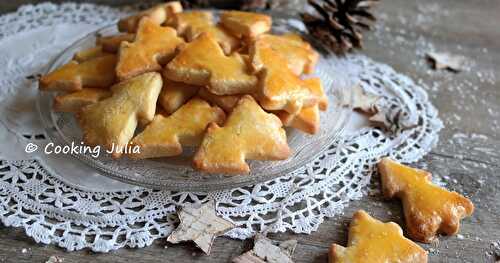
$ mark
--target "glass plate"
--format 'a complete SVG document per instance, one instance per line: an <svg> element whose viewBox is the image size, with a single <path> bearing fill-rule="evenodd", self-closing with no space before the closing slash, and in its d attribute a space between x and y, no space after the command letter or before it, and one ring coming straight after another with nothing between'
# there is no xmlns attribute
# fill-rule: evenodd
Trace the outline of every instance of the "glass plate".
<svg viewBox="0 0 500 263"><path fill-rule="evenodd" d="M329 106L327 112L321 112L321 123L319 132L313 136L305 134L297 130L287 128L288 143L293 152L288 160L278 161L247 161L252 171L248 174L230 176L201 173L191 168L191 160L196 148L185 148L182 155L175 157L141 160L133 160L123 157L117 160L112 159L109 155L101 153L99 157L95 158L90 154L71 154L77 159L97 169L101 174L124 182L149 188L179 191L197 191L204 192L239 187L264 182L285 175L310 162L331 145L341 134L352 111L340 105L342 101L352 101L352 92L347 92L333 86L333 77L330 62L322 55L316 67L315 76L320 77L324 86L325 91L329 98ZM74 114L53 112L52 105L55 92L39 92L38 109L46 132L55 145L81 145L82 133L73 115ZM70 61L75 52L93 46L98 35L110 35L118 33L115 25L110 25L88 35L77 41L61 53L48 68L48 72ZM293 31L300 34L289 22L287 18L278 18L273 14L273 33L283 33ZM317 50L322 51L322 46L313 39L304 36Z"/></svg>

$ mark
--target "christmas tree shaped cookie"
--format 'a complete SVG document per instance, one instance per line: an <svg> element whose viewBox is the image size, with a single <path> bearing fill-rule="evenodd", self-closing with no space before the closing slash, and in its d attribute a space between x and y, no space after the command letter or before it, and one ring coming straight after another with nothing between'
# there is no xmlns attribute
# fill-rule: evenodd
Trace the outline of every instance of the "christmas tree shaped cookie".
<svg viewBox="0 0 500 263"><path fill-rule="evenodd" d="M140 20L137 34L133 43L126 42L122 42L120 47L118 61L116 68L116 73L119 79L122 80L147 72L160 70L162 65L166 64L174 55L178 45L185 41L178 37L176 31L172 28L159 26L147 17Z"/></svg>
<svg viewBox="0 0 500 263"><path fill-rule="evenodd" d="M192 11L188 12L184 12L175 14L172 22L172 26L177 29L178 33L186 38L186 40L190 42L197 38L200 34L205 33L210 34L220 45L225 53L229 54L239 46L239 42L237 38L232 35L224 28L218 25L214 25L212 12L207 11Z"/></svg>
<svg viewBox="0 0 500 263"><path fill-rule="evenodd" d="M378 168L381 175L382 187L384 197L389 198L397 197L402 201L406 223L407 230L410 237L415 240L428 243L435 239L437 233L442 233L450 235L458 232L461 219L473 213L474 207L471 201L458 193L449 191L433 184L430 180L432 175L425 171L402 165L388 158L384 158L378 164Z"/></svg>
<svg viewBox="0 0 500 263"><path fill-rule="evenodd" d="M226 56L214 38L209 34L204 33L192 42L188 43L170 63L166 67L164 73L166 77L172 80L186 83L196 85L208 86L208 90L213 93L219 95L247 94L254 92L257 81L256 77L250 74L247 65L241 55L234 53L230 56Z"/></svg>
<svg viewBox="0 0 500 263"><path fill-rule="evenodd" d="M146 73L117 84L112 87L112 96L97 103L86 106L76 115L83 132L83 141L87 144L93 146L97 145L105 147L106 150L112 152L112 156L116 158L120 157L128 143L133 136L139 121L144 124L150 122L154 117L156 106L156 102L162 86L162 79L159 73L154 72L150 73Z"/></svg>
<svg viewBox="0 0 500 263"><path fill-rule="evenodd" d="M101 100L110 96L111 92L105 89L88 88L84 88L81 90L77 91L66 94L59 95L54 98L54 102L53 106L55 111L62 112L71 112L75 113L79 111L83 107L87 105L95 103Z"/></svg>
<svg viewBox="0 0 500 263"><path fill-rule="evenodd" d="M138 25L141 19L145 17L149 18L153 22L158 25L162 24L166 21L173 16L173 14L182 12L183 10L181 3L177 1L169 2L157 5L149 9L139 13L119 20L118 26L119 31L124 32L134 33L137 31Z"/></svg>
<svg viewBox="0 0 500 263"><path fill-rule="evenodd" d="M193 98L168 117L164 117L160 114L156 115L152 122L139 134L133 139L131 143L140 147L140 153L130 155L133 158L150 158L174 156L182 153L182 146L197 146L200 144L208 124L213 123L222 124L225 119L225 113L217 106L212 107L206 102L198 98Z"/></svg>
<svg viewBox="0 0 500 263"><path fill-rule="evenodd" d="M281 128L282 124L280 120L274 114L266 113L256 102L250 95L245 95L240 100L229 116L223 127L219 127L216 123L211 123L200 147L194 157L194 166L198 169L210 173L225 173L229 174L248 173L250 169L245 159L258 160L280 160L285 159L290 155L290 150L287 143L285 131Z"/></svg>
<svg viewBox="0 0 500 263"><path fill-rule="evenodd" d="M39 83L40 90L63 91L75 91L80 90L84 87L99 88L107 88L113 84L115 80L115 74L114 70L116 65L116 56L111 54L90 59L80 63L72 61L53 71L41 77Z"/></svg>
<svg viewBox="0 0 500 263"><path fill-rule="evenodd" d="M187 101L197 94L200 86L196 86L179 82L172 81L164 78L164 84L158 100L159 104L163 107L167 114L172 114L178 109Z"/></svg>
<svg viewBox="0 0 500 263"><path fill-rule="evenodd" d="M380 221L372 217L362 210L358 210L354 215L350 224L348 236L347 248L333 243L330 249L329 258L329 263L355 263L360 262L383 263L391 262L410 263L423 263L427 262L427 252L416 244L403 236L402 229L396 224L392 222L386 223Z"/></svg>
<svg viewBox="0 0 500 263"><path fill-rule="evenodd" d="M234 35L239 37L254 38L261 34L266 32L270 30L272 22L272 20L270 16L262 14L250 12L234 11L226 11L221 13L221 24L226 28Z"/></svg>

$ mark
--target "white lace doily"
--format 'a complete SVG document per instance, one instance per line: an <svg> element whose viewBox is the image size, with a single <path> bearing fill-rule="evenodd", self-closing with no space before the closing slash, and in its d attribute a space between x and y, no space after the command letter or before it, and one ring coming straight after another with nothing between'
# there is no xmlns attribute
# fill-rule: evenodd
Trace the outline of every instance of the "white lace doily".
<svg viewBox="0 0 500 263"><path fill-rule="evenodd" d="M360 80L365 89L383 95L385 104L403 114L402 121L411 121L419 124L413 128L389 133L367 126L363 117L355 115L349 124L348 135L333 145L311 164L291 174L257 185L209 193L172 192L143 189L114 181L104 177L68 156L32 155L25 153L25 146L30 142L40 145L47 143L35 105L37 91L30 76L43 72L48 62L75 40L90 32L115 21L119 17L131 12L131 8L119 9L88 4L69 4L56 5L45 3L34 6L23 6L17 12L0 17L0 65L0 169L0 219L4 225L24 228L27 235L42 243L54 243L69 250L88 248L103 252L126 246L143 247L151 244L153 240L167 236L176 225L175 208L189 202L200 202L215 198L219 215L234 222L239 227L226 234L231 237L243 239L263 230L274 232L291 230L296 233L309 233L316 230L325 217L331 217L341 212L350 200L361 197L379 158L388 155L402 162L414 162L426 154L437 141L442 124L434 107L429 103L426 93L410 79L386 66L361 55L353 55L343 59L332 58L332 63L339 76L338 85L347 85Z"/></svg>

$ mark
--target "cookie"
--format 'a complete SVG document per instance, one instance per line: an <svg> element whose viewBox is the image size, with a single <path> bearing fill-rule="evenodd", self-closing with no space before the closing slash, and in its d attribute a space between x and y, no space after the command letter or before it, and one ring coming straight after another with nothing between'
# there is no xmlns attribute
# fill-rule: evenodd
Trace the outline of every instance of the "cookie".
<svg viewBox="0 0 500 263"><path fill-rule="evenodd" d="M161 105L168 115L174 113L178 109L186 102L191 98L196 95L200 87L187 84L179 82L172 81L167 79L164 79L163 87L158 100L159 104Z"/></svg>
<svg viewBox="0 0 500 263"><path fill-rule="evenodd" d="M201 98L209 102L218 106L224 110L225 112L230 113L237 103L241 97L241 95L216 95L210 92L206 87L201 87L203 88L200 88L197 95Z"/></svg>
<svg viewBox="0 0 500 263"><path fill-rule="evenodd" d="M156 104L157 99L162 87L162 78L160 74L155 72L150 73L146 73L117 84L111 88L113 93L111 97L98 102L84 107L76 116L81 128L83 132L83 140L87 145L94 146L98 145L104 147L107 151L112 152L113 158L119 158L122 154L133 136L139 121L143 124L151 122L155 114Z"/></svg>
<svg viewBox="0 0 500 263"><path fill-rule="evenodd" d="M110 96L111 94L110 90L91 88L84 88L81 90L77 91L66 94L56 96L54 99L53 107L55 111L60 112L70 112L75 113L85 106L91 104L96 103L101 100Z"/></svg>
<svg viewBox="0 0 500 263"><path fill-rule="evenodd" d="M226 56L214 38L209 34L204 33L192 42L186 44L176 57L165 67L164 73L167 78L176 81L194 85L207 86L210 92L219 95L249 94L254 92L256 87L257 78L250 74L248 67L241 55L234 53L230 56Z"/></svg>
<svg viewBox="0 0 500 263"><path fill-rule="evenodd" d="M441 233L449 235L456 234L459 230L460 220L467 216L472 215L474 208L473 203L465 197L455 192L451 192L432 183L431 180L431 174L425 171L400 164L388 158L384 158L378 164L378 169L381 175L382 189L384 197L391 199L395 197L401 199L403 207L408 235L413 239L421 242L430 243L436 238L436 234Z"/></svg>
<svg viewBox="0 0 500 263"><path fill-rule="evenodd" d="M275 51L285 58L291 70L297 75L313 73L315 66L319 59L319 54L312 48L310 44L303 40L298 34L288 33L283 35L278 35L264 34L259 37L259 41L271 47Z"/></svg>
<svg viewBox="0 0 500 263"><path fill-rule="evenodd" d="M263 33L268 32L271 28L272 20L270 16L262 14L250 12L236 11L225 11L221 13L220 19L222 26L226 28L234 35L239 37L254 38Z"/></svg>
<svg viewBox="0 0 500 263"><path fill-rule="evenodd" d="M284 110L291 114L296 114L300 111L302 107L309 107L315 105L319 100L318 96L311 91L309 84L301 79L289 68L286 60L268 45L258 40L252 45L250 52L252 67L257 73L259 78L257 98L264 109L272 111L279 110Z"/></svg>
<svg viewBox="0 0 500 263"><path fill-rule="evenodd" d="M111 54L98 57L81 62L72 61L53 71L41 77L39 81L39 89L44 90L71 91L81 90L83 87L102 88L107 88L113 84L115 80L115 74L116 56Z"/></svg>
<svg viewBox="0 0 500 263"><path fill-rule="evenodd" d="M347 248L334 243L330 248L329 257L329 263L354 262L369 262L378 263L389 262L412 263L423 263L427 262L428 258L427 252L415 243L403 236L402 230L397 224L392 222L386 223L380 221L372 217L361 209L354 214L349 227L348 240Z"/></svg>
<svg viewBox="0 0 500 263"><path fill-rule="evenodd" d="M284 126L291 127L295 128L309 134L315 134L319 131L320 123L320 119L319 108L316 104L314 106L302 108L300 112L295 115L289 113L285 111L280 111L275 113L280 119Z"/></svg>
<svg viewBox="0 0 500 263"><path fill-rule="evenodd" d="M79 63L95 58L99 57L110 54L102 50L102 46L96 46L94 47L93 47L76 52L73 57L73 60Z"/></svg>
<svg viewBox="0 0 500 263"><path fill-rule="evenodd" d="M102 50L109 53L117 53L120 47L121 43L127 41L127 42L131 42L135 39L135 34L125 33L123 34L114 35L108 36L101 36L96 38L96 45L98 45L102 46Z"/></svg>
<svg viewBox="0 0 500 263"><path fill-rule="evenodd" d="M149 18L153 22L158 25L163 24L167 19L172 17L173 14L182 12L183 10L181 3L177 1L169 2L157 5L147 10L141 12L135 15L130 16L119 20L117 25L120 32L136 33L140 20L145 17Z"/></svg>
<svg viewBox="0 0 500 263"><path fill-rule="evenodd" d="M199 170L210 173L237 174L249 173L250 169L245 160L282 160L287 158L290 154L290 150L287 144L286 134L279 119L274 114L266 113L250 95L245 95L240 100L229 116L223 127L213 123L210 124L204 137L203 141L194 158L194 167Z"/></svg>
<svg viewBox="0 0 500 263"><path fill-rule="evenodd" d="M182 154L182 146L198 146L201 142L207 126L210 123L222 124L225 119L225 114L218 106L211 106L206 102L198 98L193 98L168 117L160 115L156 115L152 122L139 134L131 141L131 145L136 145L140 147L140 153L132 154L131 157L137 159L176 156Z"/></svg>
<svg viewBox="0 0 500 263"><path fill-rule="evenodd" d="M184 36L188 42L190 42L197 38L200 34L205 33L210 34L219 44L222 48L225 54L229 54L238 48L239 44L239 40L228 32L225 28L215 24L212 13L207 11L189 11L191 12L186 12L175 14L171 25L178 30L179 35Z"/></svg>
<svg viewBox="0 0 500 263"><path fill-rule="evenodd" d="M146 72L157 71L173 57L177 46L185 42L178 37L176 32L173 28L160 26L156 24L146 16L140 21L137 33L133 43L126 42L122 42L120 47L118 61L116 68L116 75L121 81Z"/></svg>

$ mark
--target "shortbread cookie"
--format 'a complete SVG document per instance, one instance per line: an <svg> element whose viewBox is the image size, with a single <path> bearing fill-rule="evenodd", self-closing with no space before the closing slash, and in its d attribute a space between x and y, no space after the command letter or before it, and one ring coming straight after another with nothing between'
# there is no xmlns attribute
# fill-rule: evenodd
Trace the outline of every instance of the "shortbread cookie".
<svg viewBox="0 0 500 263"><path fill-rule="evenodd" d="M428 257L427 252L415 243L403 236L402 229L394 222L384 223L372 217L361 209L354 214L349 227L348 240L347 248L334 243L330 248L329 255L329 263L351 263L360 262L383 263L389 262L410 263L426 263Z"/></svg>
<svg viewBox="0 0 500 263"><path fill-rule="evenodd" d="M315 104L314 106L302 108L300 112L296 115L283 111L275 112L282 122L284 126L291 127L295 128L302 131L306 133L313 134L317 133L319 131L320 123L319 107Z"/></svg>
<svg viewBox="0 0 500 263"><path fill-rule="evenodd" d="M170 63L165 67L164 75L173 80L190 84L203 86L208 85L209 91L217 95L249 94L255 91L257 81L256 77L250 74L247 65L241 55L234 53L230 56L226 56L216 41L211 35L204 33L192 42L188 43Z"/></svg>
<svg viewBox="0 0 500 263"><path fill-rule="evenodd" d="M79 63L95 58L99 57L110 54L102 50L102 46L96 46L91 48L90 48L79 51L74 54L73 59L75 61Z"/></svg>
<svg viewBox="0 0 500 263"><path fill-rule="evenodd" d="M114 158L119 158L132 137L139 122L144 124L152 120L155 114L156 104L157 99L162 87L162 78L160 74L155 72L146 73L117 84L112 87L113 96L96 103L86 106L76 115L83 132L83 141L88 145L95 146L97 145L105 147L106 150L111 151Z"/></svg>
<svg viewBox="0 0 500 263"><path fill-rule="evenodd" d="M127 41L127 42L131 42L135 39L135 34L126 33L122 34L121 34L109 36L101 36L96 38L96 45L98 45L102 46L102 50L106 52L113 53L117 53L120 47L121 43Z"/></svg>
<svg viewBox="0 0 500 263"><path fill-rule="evenodd" d="M250 12L236 11L224 11L221 15L221 24L226 28L234 35L239 37L254 38L263 33L268 32L271 28L272 20L270 16L262 14Z"/></svg>
<svg viewBox="0 0 500 263"><path fill-rule="evenodd" d="M230 113L237 103L241 97L241 95L216 95L210 92L206 87L203 87L199 89L198 94L199 97L205 100L222 108L225 112Z"/></svg>
<svg viewBox="0 0 500 263"><path fill-rule="evenodd" d="M163 107L167 114L172 114L191 98L196 95L200 87L192 85L179 82L172 81L167 79L164 79L163 87L158 100L159 104Z"/></svg>
<svg viewBox="0 0 500 263"><path fill-rule="evenodd" d="M197 38L200 34L205 33L210 34L221 46L225 54L229 54L239 46L239 40L228 32L225 28L217 25L213 22L213 16L211 12L207 11L189 11L191 12L186 12L175 14L171 25L178 30L179 35L183 36L190 42Z"/></svg>
<svg viewBox="0 0 500 263"><path fill-rule="evenodd" d="M173 16L173 14L182 12L183 10L181 3L178 1L169 2L157 5L147 10L141 12L135 15L130 16L119 20L118 25L119 31L123 32L136 33L140 20L145 17L149 18L152 22L158 25L162 24L166 21Z"/></svg>
<svg viewBox="0 0 500 263"><path fill-rule="evenodd" d="M196 169L210 173L215 173L238 174L247 173L251 170L245 160L279 160L286 159L290 154L290 150L287 144L286 135L281 122L274 114L266 113L250 95L245 95L240 100L229 116L223 127L219 127L216 123L211 123L200 147L194 157L194 165Z"/></svg>
<svg viewBox="0 0 500 263"><path fill-rule="evenodd" d="M222 124L225 119L225 114L218 106L211 106L206 102L198 98L193 98L174 113L168 117L160 115L156 115L153 121L138 135L131 141L132 145L138 145L140 148L140 153L132 154L131 157L136 159L165 157L179 155L182 153L182 146L199 146L205 133L206 128L209 123L213 123Z"/></svg>
<svg viewBox="0 0 500 263"><path fill-rule="evenodd" d="M307 107L312 106L319 102L319 98L308 88L309 84L300 79L297 75L292 72L285 59L266 44L257 40L251 48L251 59L254 70L258 71L259 80L257 97L262 107L267 110L284 110L292 114L298 113L302 107Z"/></svg>
<svg viewBox="0 0 500 263"><path fill-rule="evenodd" d="M275 51L285 58L291 70L297 75L313 73L316 64L319 58L319 54L312 48L310 44L305 41L298 35L291 33L281 35L273 35L267 34L259 36L259 41L271 47Z"/></svg>
<svg viewBox="0 0 500 263"><path fill-rule="evenodd" d="M126 42L122 42L120 47L119 54L118 63L116 67L116 72L118 79L123 80L147 72L156 71L162 69L161 65L165 64L174 56L177 46L184 42L181 38L177 37L177 32L172 28L159 26L146 17L141 20L136 37L133 43Z"/></svg>
<svg viewBox="0 0 500 263"><path fill-rule="evenodd" d="M431 174L425 171L400 164L388 158L384 158L378 164L378 168L381 175L382 187L384 197L389 198L397 197L402 201L406 223L407 231L411 238L418 241L429 243L435 239L437 233L443 233L449 235L455 234L459 231L460 221L463 217L470 216L473 212L474 206L470 200L456 192L452 192L431 183Z"/></svg>
<svg viewBox="0 0 500 263"><path fill-rule="evenodd" d="M105 98L109 97L111 94L110 90L91 88L84 88L81 90L77 91L66 94L55 96L53 107L55 111L60 112L70 112L75 113L85 106L95 103Z"/></svg>
<svg viewBox="0 0 500 263"><path fill-rule="evenodd" d="M59 68L41 77L39 81L39 86L41 90L73 91L81 90L82 87L107 88L113 84L115 80L115 74L116 56L111 54L102 56L87 60L81 63L75 61L71 61Z"/></svg>

